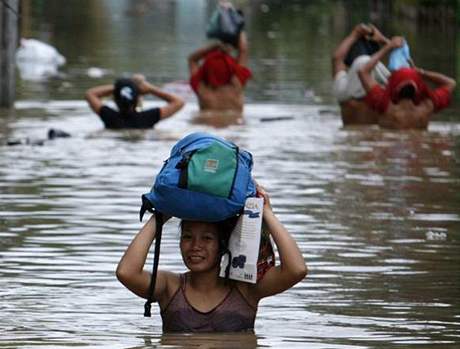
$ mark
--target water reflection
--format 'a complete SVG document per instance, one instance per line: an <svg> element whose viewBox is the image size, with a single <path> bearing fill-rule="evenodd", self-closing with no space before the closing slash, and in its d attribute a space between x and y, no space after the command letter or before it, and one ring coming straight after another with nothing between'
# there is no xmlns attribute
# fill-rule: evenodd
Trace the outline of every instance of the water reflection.
<svg viewBox="0 0 460 349"><path fill-rule="evenodd" d="M186 349L191 348L234 348L251 349L257 347L257 337L253 334L249 333L245 334L237 333L232 334L163 334L160 338L150 337L144 337L145 346L137 346L129 349L132 349L150 347L157 345L174 348L182 348Z"/></svg>
<svg viewBox="0 0 460 349"><path fill-rule="evenodd" d="M241 125L245 123L243 115L239 112L229 110L227 111L222 111L218 112L214 111L201 111L197 113L192 117L191 122L195 124L201 125L205 125L217 128L222 128L227 127L233 125Z"/></svg>

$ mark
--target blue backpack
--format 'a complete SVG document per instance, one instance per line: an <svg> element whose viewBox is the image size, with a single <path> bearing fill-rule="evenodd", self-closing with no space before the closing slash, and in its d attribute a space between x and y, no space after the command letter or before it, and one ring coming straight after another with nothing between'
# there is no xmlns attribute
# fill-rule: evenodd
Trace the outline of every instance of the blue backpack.
<svg viewBox="0 0 460 349"><path fill-rule="evenodd" d="M256 187L251 175L253 161L251 153L240 149L234 144L222 138L206 133L199 132L190 134L181 140L172 148L170 156L165 162L155 180L150 193L142 195L142 205L140 213L141 221L145 211L155 212L155 216L157 229L155 241L155 252L153 269L148 298L145 307L144 316L150 316L159 258L161 237L164 214L187 220L217 222L235 216L243 210L246 198L256 195Z"/></svg>
<svg viewBox="0 0 460 349"><path fill-rule="evenodd" d="M255 196L256 192L255 184L251 176L252 164L252 156L249 152L240 149L234 144L222 138L206 133L199 132L190 134L181 140L172 148L170 156L165 162L155 181L150 193L142 195L141 219L146 210L151 211L155 210L165 214L187 220L214 222L221 221L238 214L244 206L247 197Z"/></svg>

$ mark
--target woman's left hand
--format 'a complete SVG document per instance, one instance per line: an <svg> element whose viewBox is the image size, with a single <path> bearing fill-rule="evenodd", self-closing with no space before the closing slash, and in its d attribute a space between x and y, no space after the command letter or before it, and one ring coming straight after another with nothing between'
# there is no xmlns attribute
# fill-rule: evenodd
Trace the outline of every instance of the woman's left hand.
<svg viewBox="0 0 460 349"><path fill-rule="evenodd" d="M271 211L272 209L271 205L270 198L264 187L256 183L256 196L258 197L262 197L264 200L264 207L263 205L264 211L269 210Z"/></svg>

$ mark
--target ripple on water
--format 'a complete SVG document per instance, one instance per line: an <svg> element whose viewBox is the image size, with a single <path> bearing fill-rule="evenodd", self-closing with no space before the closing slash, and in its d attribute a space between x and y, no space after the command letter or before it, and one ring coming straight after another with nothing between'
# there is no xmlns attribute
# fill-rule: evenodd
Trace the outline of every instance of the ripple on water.
<svg viewBox="0 0 460 349"><path fill-rule="evenodd" d="M256 326L256 336L239 341L232 336L227 342L242 348L255 340L258 346L312 348L362 348L431 343L437 345L459 342L458 292L459 239L458 162L455 148L438 148L439 143L452 144L456 136L448 132L401 136L371 128L343 130L336 118L320 118L316 106L254 105L249 106L247 124L220 129L204 128L233 140L254 154L254 176L270 192L273 207L281 220L296 239L309 267L309 276L290 291L261 301ZM0 148L0 207L0 242L2 315L0 327L8 329L0 340L15 346L35 347L96 346L116 348L182 343L184 336L161 336L161 320L156 306L152 320L142 318L143 302L117 283L114 272L122 253L142 224L138 222L140 195L150 189L154 175L176 140L189 131L201 129L188 123L192 107L152 131L135 134L98 131L101 125L84 111L79 103L64 102L52 105L53 114L66 109L66 114L31 121L28 117L12 125L13 133L27 134L27 124L33 124L33 135L58 121L75 129L73 138L37 147ZM183 267L178 248L178 221L165 225L160 264L162 268L182 273ZM295 118L285 122L260 123L259 118L288 115ZM184 337L191 343L221 343L222 338ZM24 102L18 109L27 110L31 106ZM46 110L47 105L34 106ZM153 264L149 255L148 268Z"/></svg>

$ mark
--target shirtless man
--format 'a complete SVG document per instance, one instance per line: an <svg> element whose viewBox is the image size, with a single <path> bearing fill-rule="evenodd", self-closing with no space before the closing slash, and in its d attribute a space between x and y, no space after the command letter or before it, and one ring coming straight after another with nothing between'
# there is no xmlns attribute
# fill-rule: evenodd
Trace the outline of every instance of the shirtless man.
<svg viewBox="0 0 460 349"><path fill-rule="evenodd" d="M379 114L378 122L381 127L396 129L426 129L428 125L431 115L445 108L449 105L452 93L456 85L454 80L442 74L424 70L419 68L402 68L392 72L387 85L382 87L372 76L370 72L374 69L375 65L392 50L403 45L405 40L401 37L394 37L377 52L371 58L359 71L359 76L363 86L367 93L366 100L368 106ZM438 87L432 90L426 85L425 80Z"/></svg>
<svg viewBox="0 0 460 349"><path fill-rule="evenodd" d="M244 100L244 87L247 81L252 75L249 69L246 67L248 59L248 46L245 33L241 32L239 37L238 46L238 53L236 59L229 54L229 47L220 42L214 43L198 50L191 54L188 58L189 71L191 76L190 81L191 86L198 98L200 110L237 111L240 115L243 110Z"/></svg>
<svg viewBox="0 0 460 349"><path fill-rule="evenodd" d="M358 76L358 70L362 66L370 59L370 53L358 46L358 52L361 48L361 53L354 53L358 55L353 61L347 62L350 66L348 68L346 62L350 51L358 41L373 41L373 45L386 44L388 40L375 26L371 25L358 24L353 30L338 46L335 51L332 58L332 67L334 82L333 90L335 96L340 104L342 120L344 125L361 124L377 124L378 120L378 113L369 108L363 99L366 93L362 86ZM383 84L386 84L387 78L390 74L388 70L380 61L373 70L373 74L377 80Z"/></svg>

